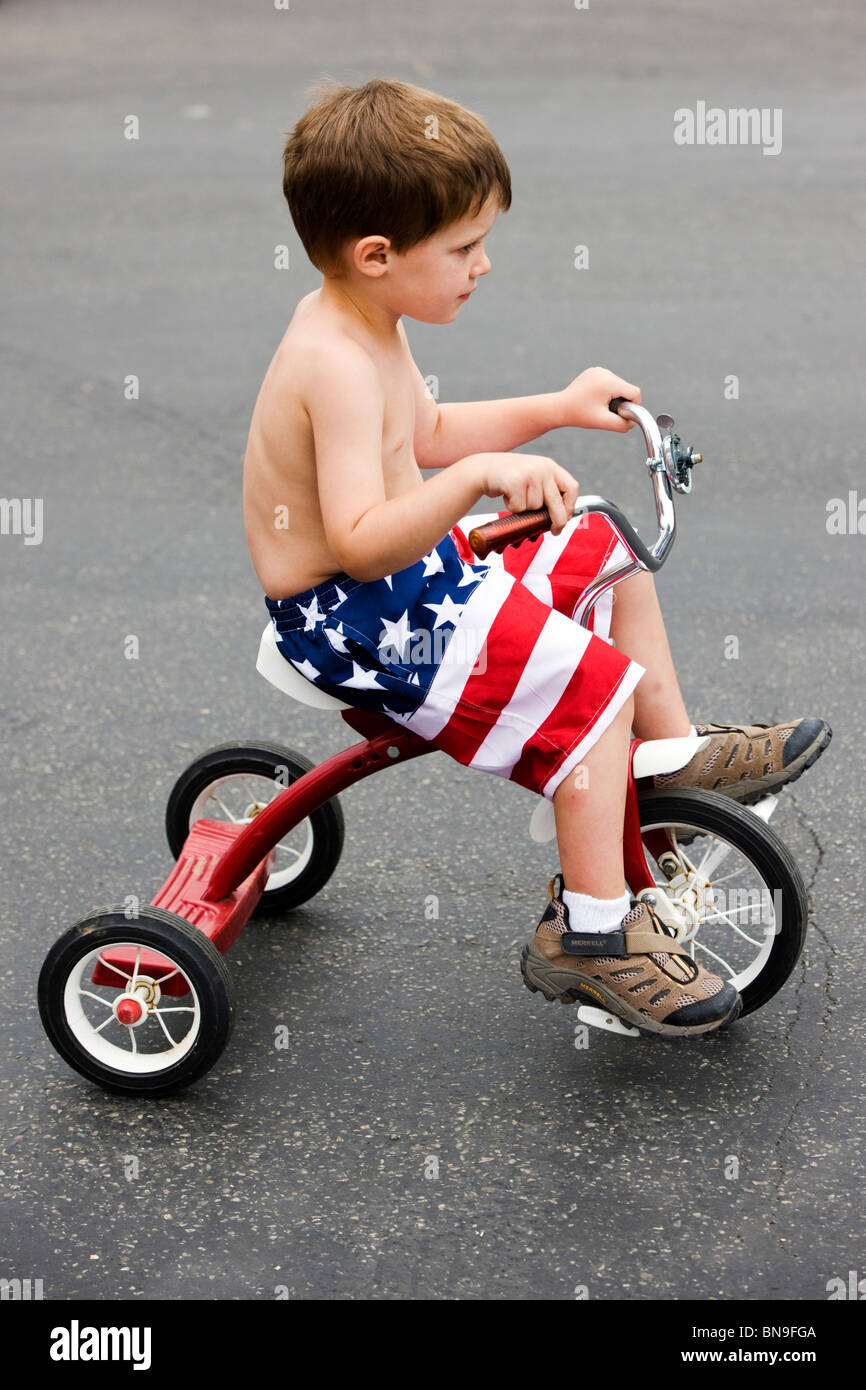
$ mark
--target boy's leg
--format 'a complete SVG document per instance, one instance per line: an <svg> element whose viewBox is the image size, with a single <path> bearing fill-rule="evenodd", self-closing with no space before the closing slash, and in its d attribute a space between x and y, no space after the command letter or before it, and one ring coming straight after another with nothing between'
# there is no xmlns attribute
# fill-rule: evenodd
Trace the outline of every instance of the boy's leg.
<svg viewBox="0 0 866 1390"><path fill-rule="evenodd" d="M629 737L636 697L631 695L579 765L557 787L553 797L562 870L550 883L550 901L521 958L521 971L528 988L564 1003L578 1002L604 1008L640 1030L670 1037L706 1033L736 1019L743 1005L735 987L693 961L685 944L672 939L646 902L629 902L624 880L622 832L627 779Z"/></svg>
<svg viewBox="0 0 866 1390"><path fill-rule="evenodd" d="M691 959L686 945L672 939L646 902L629 903L624 881L622 833L627 778L629 735L636 698L632 695L577 768L560 783L553 796L562 871L550 883L550 901L533 936L522 952L521 969L526 986L550 999L600 1006L641 1030L672 1037L711 1031L737 1018L743 1004L735 988Z"/></svg>
<svg viewBox="0 0 866 1390"><path fill-rule="evenodd" d="M623 863L623 830L628 764L629 733L633 717L635 698L633 694L579 765L560 783L553 796L561 868L565 890L605 900L620 898L626 892Z"/></svg>
<svg viewBox="0 0 866 1390"><path fill-rule="evenodd" d="M611 634L617 647L645 667L645 674L634 692L634 736L647 740L689 736L691 726L677 678L652 574L643 572L619 583L614 589Z"/></svg>

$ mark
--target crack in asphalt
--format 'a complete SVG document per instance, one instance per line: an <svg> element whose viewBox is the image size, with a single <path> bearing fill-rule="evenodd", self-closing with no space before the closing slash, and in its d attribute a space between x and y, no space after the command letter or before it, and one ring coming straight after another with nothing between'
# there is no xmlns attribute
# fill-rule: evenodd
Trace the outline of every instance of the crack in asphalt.
<svg viewBox="0 0 866 1390"><path fill-rule="evenodd" d="M823 863L825 851L817 832L806 817L793 792L789 790L789 798L800 824L807 832L817 851L817 857L806 890L809 914L808 924L825 944L826 950L821 959L824 972L824 992L827 1002L820 1021L821 1032L815 1058L809 1069L809 1076L814 1077L818 1068L813 1063L822 1063L826 1044L830 1034L830 1019L834 1008L839 1001L832 991L835 980L832 961L838 952L824 930L812 918L812 891ZM801 1083L799 1096L793 1102L787 1117L779 1128L773 1144L774 1161L779 1174L773 1188L772 1205L768 1220L768 1227L776 1225L776 1212L780 1204L787 1174L783 1153L786 1139L811 1088ZM801 989L806 979L805 956L801 956L799 981L796 990L797 1010L784 1030L785 1060L791 1056L791 1035L800 1018ZM766 1089L766 1096L770 1094L778 1068L776 1067Z"/></svg>

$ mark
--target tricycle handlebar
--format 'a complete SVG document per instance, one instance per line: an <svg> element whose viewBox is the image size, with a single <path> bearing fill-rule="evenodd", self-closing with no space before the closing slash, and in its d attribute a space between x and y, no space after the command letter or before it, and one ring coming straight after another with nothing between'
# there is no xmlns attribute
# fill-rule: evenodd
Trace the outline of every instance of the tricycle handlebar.
<svg viewBox="0 0 866 1390"><path fill-rule="evenodd" d="M592 607L602 592L622 578L639 570L657 571L666 560L675 535L676 522L671 486L682 492L691 490L690 469L702 457L692 449L684 450L673 431L674 421L664 414L656 420L646 408L618 396L609 402L610 411L641 426L647 449L646 465L652 479L659 533L651 548L646 545L616 504L600 496L589 496L576 502L573 512L575 516L598 512L607 516L619 534L630 556L620 567L597 578L585 592L572 615L584 625ZM552 527L547 507L531 511L503 516L472 530L468 538L472 549L481 561L492 551L499 552L525 538L533 538Z"/></svg>

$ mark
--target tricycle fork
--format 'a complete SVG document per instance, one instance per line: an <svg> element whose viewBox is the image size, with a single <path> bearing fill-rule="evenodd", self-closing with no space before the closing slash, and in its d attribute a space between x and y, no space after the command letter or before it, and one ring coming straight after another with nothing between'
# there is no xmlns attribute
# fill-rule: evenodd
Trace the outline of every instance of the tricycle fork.
<svg viewBox="0 0 866 1390"><path fill-rule="evenodd" d="M657 886L646 861L645 844L654 855L669 843L663 833L654 832L645 838L641 832L637 782L634 776L633 763L635 754L642 741L634 736L630 741L623 832L623 854L625 878L632 896L637 896L641 891Z"/></svg>

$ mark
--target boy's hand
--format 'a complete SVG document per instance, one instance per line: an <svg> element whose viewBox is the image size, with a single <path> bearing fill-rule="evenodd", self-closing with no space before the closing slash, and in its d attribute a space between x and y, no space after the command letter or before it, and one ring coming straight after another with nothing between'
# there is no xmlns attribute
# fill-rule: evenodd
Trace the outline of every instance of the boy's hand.
<svg viewBox="0 0 866 1390"><path fill-rule="evenodd" d="M626 432L632 428L635 422L623 420L609 410L609 402L619 395L636 404L641 404L641 393L639 388L603 368L594 367L586 370L577 377L560 393L563 400L564 412L563 427L570 426Z"/></svg>
<svg viewBox="0 0 866 1390"><path fill-rule="evenodd" d="M482 486L484 494L493 497L502 494L507 508L513 512L531 511L546 506L551 516L553 534L558 535L572 516L579 490L578 484L569 472L549 457L517 453L491 453L480 456L484 461Z"/></svg>

